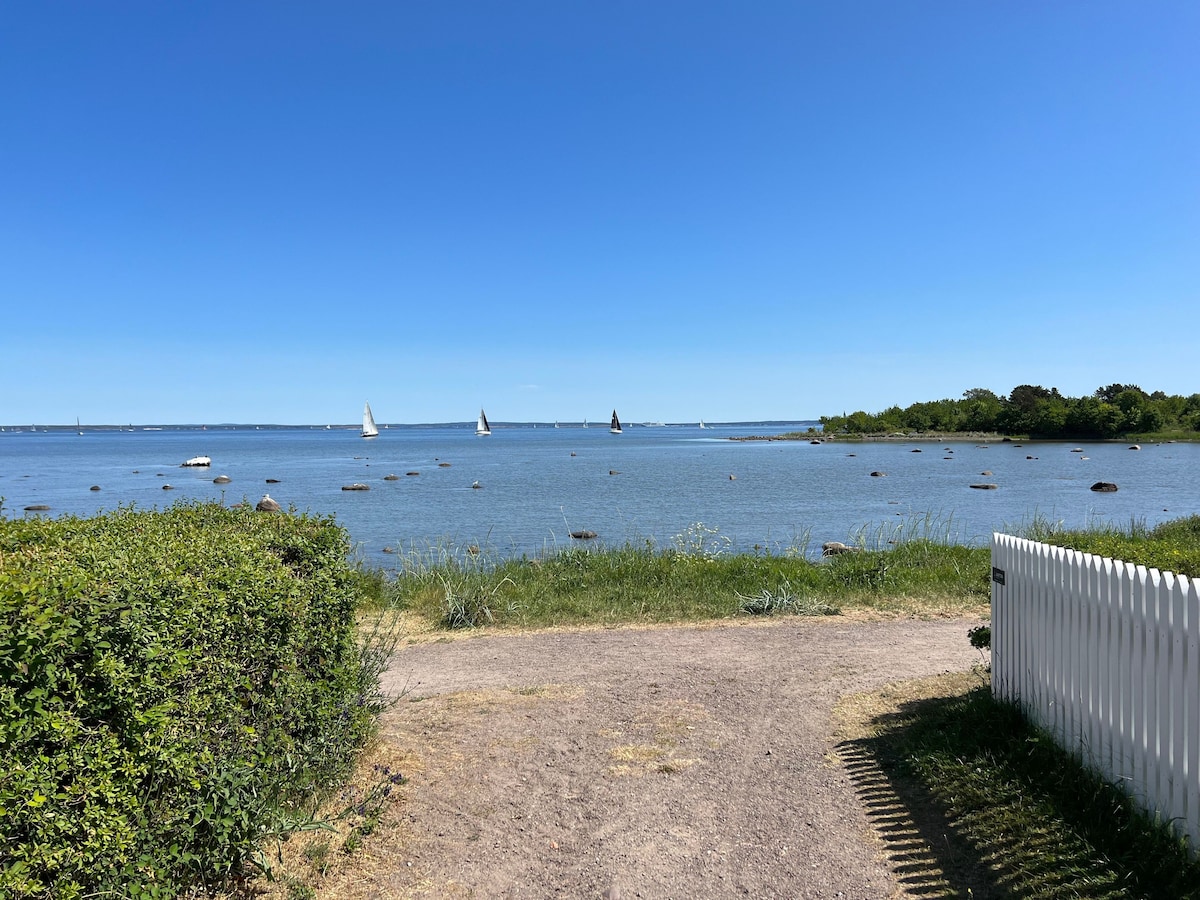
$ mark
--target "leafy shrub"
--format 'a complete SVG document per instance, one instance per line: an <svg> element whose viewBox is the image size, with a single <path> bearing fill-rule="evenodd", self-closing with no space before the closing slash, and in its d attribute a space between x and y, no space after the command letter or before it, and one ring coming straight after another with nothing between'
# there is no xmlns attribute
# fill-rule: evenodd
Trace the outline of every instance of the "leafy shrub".
<svg viewBox="0 0 1200 900"><path fill-rule="evenodd" d="M297 803L344 773L368 737L383 702L377 689L382 656L363 651L354 632L355 576L346 562L347 536L331 519L263 514L197 502L154 513L124 509L99 517L0 521L0 716L0 897L69 899L107 894L135 898L172 897L191 885L221 885L251 866L262 837L282 832Z"/></svg>

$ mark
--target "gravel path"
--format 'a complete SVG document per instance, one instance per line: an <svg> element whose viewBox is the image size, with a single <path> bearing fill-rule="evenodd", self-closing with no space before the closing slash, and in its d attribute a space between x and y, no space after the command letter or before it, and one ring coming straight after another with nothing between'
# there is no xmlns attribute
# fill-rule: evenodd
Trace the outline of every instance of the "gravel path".
<svg viewBox="0 0 1200 900"><path fill-rule="evenodd" d="M384 680L389 688L408 692L384 721L384 736L414 753L405 808L405 854L379 896L686 898L747 896L758 898L887 898L899 891L850 779L834 753L830 713L838 698L895 681L968 669L979 657L966 640L967 620L856 623L839 619L785 619L762 624L581 631L489 636L410 646L398 652Z"/></svg>

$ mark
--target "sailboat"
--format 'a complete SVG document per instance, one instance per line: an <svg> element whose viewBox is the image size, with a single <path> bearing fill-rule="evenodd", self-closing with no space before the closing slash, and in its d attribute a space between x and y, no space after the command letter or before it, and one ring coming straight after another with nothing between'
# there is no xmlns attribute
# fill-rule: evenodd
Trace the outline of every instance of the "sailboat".
<svg viewBox="0 0 1200 900"><path fill-rule="evenodd" d="M77 432L79 436L83 436L83 431L82 431L79 418L77 416Z"/></svg>
<svg viewBox="0 0 1200 900"><path fill-rule="evenodd" d="M622 434L622 427L616 412L614 408L612 416L610 428L610 433L617 434Z"/></svg>
<svg viewBox="0 0 1200 900"><path fill-rule="evenodd" d="M476 434L480 436L490 436L491 432L489 424L483 409L481 408L477 423Z"/></svg>
<svg viewBox="0 0 1200 900"><path fill-rule="evenodd" d="M361 435L364 438L373 438L378 436L379 432L373 417L369 402L364 405L362 430Z"/></svg>
<svg viewBox="0 0 1200 900"><path fill-rule="evenodd" d="M708 428L705 424L702 419L699 422L699 428L702 429Z"/></svg>

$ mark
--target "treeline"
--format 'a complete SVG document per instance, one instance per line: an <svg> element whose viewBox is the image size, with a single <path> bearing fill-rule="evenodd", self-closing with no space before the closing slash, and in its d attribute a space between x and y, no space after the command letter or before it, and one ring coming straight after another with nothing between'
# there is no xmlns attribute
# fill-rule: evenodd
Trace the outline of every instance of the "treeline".
<svg viewBox="0 0 1200 900"><path fill-rule="evenodd" d="M1057 389L1025 384L1016 387L1005 397L983 388L967 390L961 398L915 403L905 408L894 406L874 415L861 411L845 415L820 417L826 433L864 434L903 432L985 432L1045 438L1100 439L1160 433L1200 433L1200 392L1186 397L1157 391L1149 394L1136 385L1112 384L1098 389L1094 394L1077 398L1063 396Z"/></svg>

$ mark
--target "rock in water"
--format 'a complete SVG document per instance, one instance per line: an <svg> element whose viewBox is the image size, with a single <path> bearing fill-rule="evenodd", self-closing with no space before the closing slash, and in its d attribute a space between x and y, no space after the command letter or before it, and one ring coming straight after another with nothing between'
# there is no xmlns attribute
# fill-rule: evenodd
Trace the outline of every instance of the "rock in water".
<svg viewBox="0 0 1200 900"><path fill-rule="evenodd" d="M1117 492L1118 487L1115 483L1100 481L1091 486L1090 490L1096 492Z"/></svg>
<svg viewBox="0 0 1200 900"><path fill-rule="evenodd" d="M829 541L822 544L822 556L833 556L851 552L855 552L858 548L850 546L838 541Z"/></svg>
<svg viewBox="0 0 1200 900"><path fill-rule="evenodd" d="M281 507L279 503L268 495L264 493L264 497L256 504L256 510L264 512L277 512L281 511Z"/></svg>

